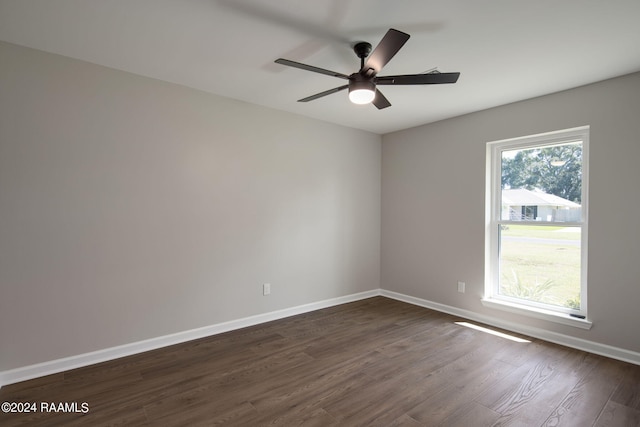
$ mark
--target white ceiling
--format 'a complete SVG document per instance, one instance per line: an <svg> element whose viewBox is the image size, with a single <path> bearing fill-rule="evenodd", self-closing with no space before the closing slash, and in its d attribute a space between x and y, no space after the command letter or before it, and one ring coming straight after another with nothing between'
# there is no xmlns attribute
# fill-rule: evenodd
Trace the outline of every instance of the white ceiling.
<svg viewBox="0 0 640 427"><path fill-rule="evenodd" d="M0 0L0 40L51 52L257 104L381 134L640 71L640 0L451 0L447 1L329 0ZM349 103L346 91L303 104L295 100L344 84L340 79L274 64L274 59L281 57L348 74L359 69L359 60L350 48L355 41L369 41L374 47L390 27L409 33L410 39L380 75L420 73L435 68L443 72L461 71L457 85L383 87L383 91L393 106L381 111L371 105L359 106Z"/></svg>

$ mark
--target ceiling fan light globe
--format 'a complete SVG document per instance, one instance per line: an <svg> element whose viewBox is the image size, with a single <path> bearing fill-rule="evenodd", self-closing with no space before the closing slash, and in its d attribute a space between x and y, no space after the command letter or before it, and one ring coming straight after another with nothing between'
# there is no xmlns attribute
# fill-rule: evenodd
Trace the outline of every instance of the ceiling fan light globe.
<svg viewBox="0 0 640 427"><path fill-rule="evenodd" d="M375 92L370 89L356 89L349 92L349 98L352 103L361 105L370 103L374 100L375 96Z"/></svg>

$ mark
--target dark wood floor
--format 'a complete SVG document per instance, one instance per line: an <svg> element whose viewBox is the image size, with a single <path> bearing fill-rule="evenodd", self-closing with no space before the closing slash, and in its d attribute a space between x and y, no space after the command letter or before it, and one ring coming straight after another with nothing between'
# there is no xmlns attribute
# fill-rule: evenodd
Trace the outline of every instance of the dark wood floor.
<svg viewBox="0 0 640 427"><path fill-rule="evenodd" d="M455 317L381 297L377 297L293 317L121 359L0 388L0 402L75 402L88 404L88 413L62 413L0 414L0 425L92 426L115 425L189 426L200 425L260 426L491 426L495 425L544 426L640 426L640 367L533 339L528 343L518 343L455 324Z"/></svg>

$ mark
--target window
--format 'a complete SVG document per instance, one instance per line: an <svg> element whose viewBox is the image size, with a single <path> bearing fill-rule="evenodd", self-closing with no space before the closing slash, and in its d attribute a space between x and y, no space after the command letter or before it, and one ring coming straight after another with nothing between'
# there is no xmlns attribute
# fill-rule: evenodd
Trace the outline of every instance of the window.
<svg viewBox="0 0 640 427"><path fill-rule="evenodd" d="M543 318L585 328L591 325L586 319L587 313L587 171L589 127L583 127L561 131L487 143L487 195L486 266L485 305Z"/></svg>

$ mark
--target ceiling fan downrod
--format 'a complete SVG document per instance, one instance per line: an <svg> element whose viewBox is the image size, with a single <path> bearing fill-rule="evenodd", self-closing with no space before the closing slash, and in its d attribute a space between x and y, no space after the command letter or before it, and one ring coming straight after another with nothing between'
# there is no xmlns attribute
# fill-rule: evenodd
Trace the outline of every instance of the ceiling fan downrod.
<svg viewBox="0 0 640 427"><path fill-rule="evenodd" d="M359 42L354 45L353 49L356 54L361 60L361 67L360 65L361 70L363 69L365 64L365 60L369 55L370 54L372 49L372 45L370 43L366 42Z"/></svg>

